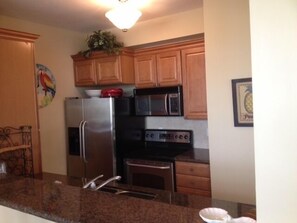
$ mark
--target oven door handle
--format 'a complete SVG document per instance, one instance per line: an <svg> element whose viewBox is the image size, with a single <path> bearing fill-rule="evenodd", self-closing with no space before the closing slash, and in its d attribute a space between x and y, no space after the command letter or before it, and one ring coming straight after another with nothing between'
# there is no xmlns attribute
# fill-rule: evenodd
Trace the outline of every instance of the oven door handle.
<svg viewBox="0 0 297 223"><path fill-rule="evenodd" d="M141 167L149 168L154 169L160 169L162 170L169 169L172 167L168 166L157 166L149 165L141 164L137 164L129 162L126 162L126 163L128 166Z"/></svg>

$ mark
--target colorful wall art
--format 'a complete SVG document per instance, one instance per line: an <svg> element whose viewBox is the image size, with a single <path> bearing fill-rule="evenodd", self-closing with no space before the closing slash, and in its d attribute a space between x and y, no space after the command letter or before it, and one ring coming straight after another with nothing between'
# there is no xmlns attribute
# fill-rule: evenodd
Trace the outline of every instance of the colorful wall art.
<svg viewBox="0 0 297 223"><path fill-rule="evenodd" d="M56 81L54 76L50 70L50 69L45 66L40 64L36 64L37 87L37 92L38 104L39 108L42 108L48 106L52 101L53 100L56 93Z"/></svg>

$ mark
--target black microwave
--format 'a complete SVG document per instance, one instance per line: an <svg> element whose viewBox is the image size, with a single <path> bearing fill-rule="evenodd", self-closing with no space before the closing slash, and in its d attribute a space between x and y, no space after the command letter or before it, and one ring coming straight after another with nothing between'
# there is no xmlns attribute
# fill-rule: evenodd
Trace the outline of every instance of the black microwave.
<svg viewBox="0 0 297 223"><path fill-rule="evenodd" d="M134 89L135 105L135 114L139 116L183 116L183 101L182 86L174 86L170 87L166 87L148 88Z"/></svg>

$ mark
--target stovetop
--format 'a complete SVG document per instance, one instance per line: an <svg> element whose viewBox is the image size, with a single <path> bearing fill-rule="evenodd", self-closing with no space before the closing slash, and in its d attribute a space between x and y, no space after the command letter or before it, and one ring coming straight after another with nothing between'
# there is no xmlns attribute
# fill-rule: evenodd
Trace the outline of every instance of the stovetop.
<svg viewBox="0 0 297 223"><path fill-rule="evenodd" d="M193 134L191 130L176 130L154 129L148 129L144 131L144 136L145 148L138 148L132 151L131 150L129 154L125 154L127 158L143 159L157 160L168 161L174 161L175 157L189 150L193 149Z"/></svg>

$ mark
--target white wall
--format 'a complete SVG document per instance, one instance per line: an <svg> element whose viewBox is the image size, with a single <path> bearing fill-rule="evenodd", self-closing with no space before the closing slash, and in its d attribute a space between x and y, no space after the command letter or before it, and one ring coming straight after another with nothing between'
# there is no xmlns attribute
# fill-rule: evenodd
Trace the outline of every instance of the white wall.
<svg viewBox="0 0 297 223"><path fill-rule="evenodd" d="M249 4L248 0L208 0L204 2L204 24L206 48L206 66L208 117L210 161L211 166L212 196L216 198L247 203L255 203L255 183L253 133L253 127L234 127L231 83L231 79L251 77L251 63L249 21Z"/></svg>
<svg viewBox="0 0 297 223"><path fill-rule="evenodd" d="M251 39L254 90L255 142L256 183L257 207L257 222L263 223L296 222L297 192L297 143L296 139L297 133L297 87L297 40L297 0L291 0L273 1L265 0L250 0L251 22Z"/></svg>
<svg viewBox="0 0 297 223"><path fill-rule="evenodd" d="M75 54L82 49L84 49L85 39L86 35L52 27L15 19L8 17L0 16L0 26L4 28L32 33L40 35L40 38L36 41L35 48L35 62L47 66L52 72L56 79L56 94L52 103L46 107L39 109L40 132L41 142L42 165L43 171L55 173L66 174L66 149L64 111L64 98L71 96L79 96L79 92L74 86L73 63L70 55Z"/></svg>

